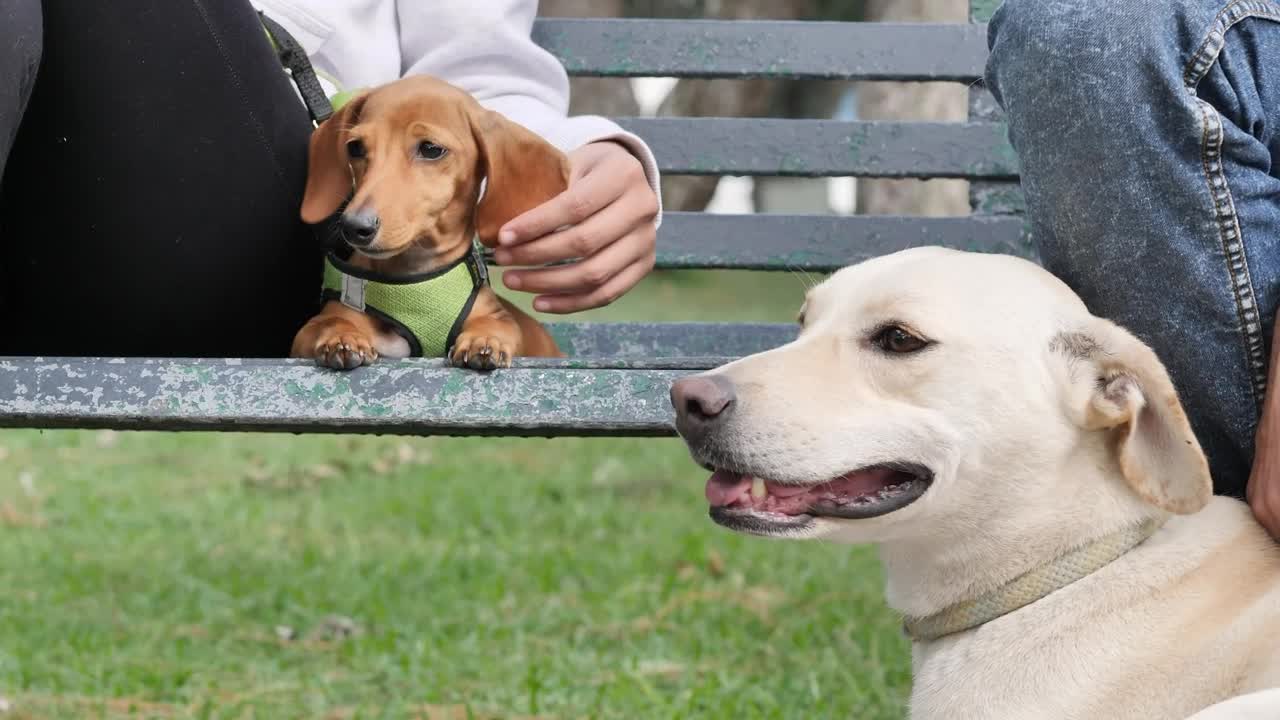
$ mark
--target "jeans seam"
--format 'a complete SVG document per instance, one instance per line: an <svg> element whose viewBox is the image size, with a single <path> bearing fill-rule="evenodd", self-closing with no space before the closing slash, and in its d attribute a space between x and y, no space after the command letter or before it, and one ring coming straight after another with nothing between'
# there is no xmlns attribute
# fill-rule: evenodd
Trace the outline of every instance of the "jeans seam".
<svg viewBox="0 0 1280 720"><path fill-rule="evenodd" d="M1202 128L1201 149L1202 168L1214 208L1215 219L1238 316L1239 328L1244 344L1245 357L1251 376L1250 387L1256 410L1260 410L1267 386L1267 361L1264 336L1252 278L1244 248L1242 231L1222 161L1222 149L1225 135L1222 120L1216 108L1196 95L1197 87L1216 61L1225 43L1226 33L1237 23L1248 18L1261 18L1280 21L1280 7L1269 0L1237 0L1221 10L1214 19L1206 36L1184 69L1184 84L1200 111Z"/></svg>

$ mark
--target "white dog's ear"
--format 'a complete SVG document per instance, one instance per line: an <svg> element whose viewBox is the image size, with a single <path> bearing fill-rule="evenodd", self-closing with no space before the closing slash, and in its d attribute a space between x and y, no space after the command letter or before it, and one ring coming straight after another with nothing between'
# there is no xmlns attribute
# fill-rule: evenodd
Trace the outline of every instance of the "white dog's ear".
<svg viewBox="0 0 1280 720"><path fill-rule="evenodd" d="M1088 391L1071 394L1084 402L1083 413L1077 416L1086 430L1110 432L1121 472L1131 488L1147 502L1174 514L1191 514L1205 507L1212 495L1212 484L1207 461L1186 416L1170 377L1153 350L1124 329L1104 319L1095 319L1085 332L1060 335L1054 349L1069 356L1078 371L1088 366L1092 376L1076 373L1075 383L1090 383Z"/></svg>

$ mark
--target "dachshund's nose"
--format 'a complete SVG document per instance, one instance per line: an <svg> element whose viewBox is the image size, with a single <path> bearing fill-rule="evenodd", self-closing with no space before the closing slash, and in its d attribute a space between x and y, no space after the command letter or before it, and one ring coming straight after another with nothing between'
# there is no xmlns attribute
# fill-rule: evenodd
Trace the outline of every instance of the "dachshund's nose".
<svg viewBox="0 0 1280 720"><path fill-rule="evenodd" d="M728 417L735 401L735 390L731 381L721 374L692 376L679 379L672 385L670 393L672 404L676 412L676 428L686 440L697 441Z"/></svg>
<svg viewBox="0 0 1280 720"><path fill-rule="evenodd" d="M348 243L356 247L368 247L374 240L379 230L380 222L378 215L370 210L361 210L352 212L344 212L341 218L341 226L344 237Z"/></svg>

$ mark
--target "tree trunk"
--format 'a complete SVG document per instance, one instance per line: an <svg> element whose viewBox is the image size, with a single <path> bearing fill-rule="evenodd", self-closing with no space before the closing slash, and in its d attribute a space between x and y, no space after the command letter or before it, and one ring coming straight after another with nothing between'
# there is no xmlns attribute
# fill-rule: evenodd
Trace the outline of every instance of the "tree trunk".
<svg viewBox="0 0 1280 720"><path fill-rule="evenodd" d="M639 114L639 108L629 80L624 78L602 78L576 77L570 79L570 106L569 111L571 115L635 116ZM623 17L625 9L626 0L541 0L539 4L539 15L546 17ZM486 0L474 0L481 3Z"/></svg>
<svg viewBox="0 0 1280 720"><path fill-rule="evenodd" d="M723 79L685 79L680 81L659 108L658 116L705 117L764 117L776 115L780 104L780 92L786 84L782 81L754 78L741 80ZM701 8L703 17L730 20L769 19L792 20L810 17L813 10L813 0L735 0L728 2L704 0ZM663 205L670 210L698 211L704 209L715 193L720 178L711 176L672 176L663 179Z"/></svg>
<svg viewBox="0 0 1280 720"><path fill-rule="evenodd" d="M857 86L859 120L964 121L967 116L967 87L956 83L907 83L863 82ZM857 182L856 211L862 214L904 214L934 216L969 214L968 182L960 180L898 180L863 178ZM867 20L902 22L922 21L967 23L968 0L866 0Z"/></svg>

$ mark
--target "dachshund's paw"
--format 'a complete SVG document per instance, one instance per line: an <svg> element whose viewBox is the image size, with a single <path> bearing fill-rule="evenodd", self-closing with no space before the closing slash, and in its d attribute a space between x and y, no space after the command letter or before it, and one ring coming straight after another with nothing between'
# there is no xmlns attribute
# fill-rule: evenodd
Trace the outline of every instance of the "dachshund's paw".
<svg viewBox="0 0 1280 720"><path fill-rule="evenodd" d="M513 345L497 337L463 333L456 342L451 354L451 363L457 367L478 370L491 370L501 367L510 367L512 360L516 353Z"/></svg>
<svg viewBox="0 0 1280 720"><path fill-rule="evenodd" d="M377 358L377 354L368 338L358 333L332 333L321 338L316 345L314 357L318 365L339 370L348 370L372 363Z"/></svg>

